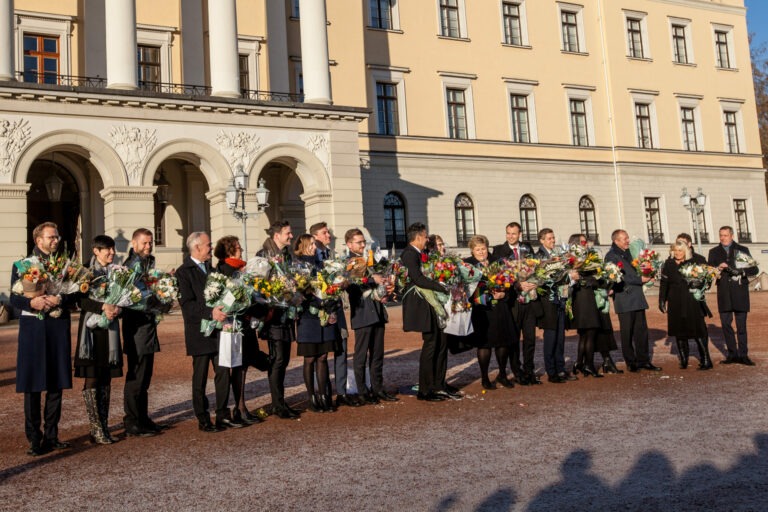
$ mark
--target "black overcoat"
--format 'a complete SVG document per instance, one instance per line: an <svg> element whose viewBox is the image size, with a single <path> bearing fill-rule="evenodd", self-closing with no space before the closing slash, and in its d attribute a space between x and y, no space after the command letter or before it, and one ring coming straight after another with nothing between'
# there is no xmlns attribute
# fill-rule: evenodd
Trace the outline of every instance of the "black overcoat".
<svg viewBox="0 0 768 512"><path fill-rule="evenodd" d="M134 353L140 356L156 353L160 351L159 339L157 333L157 325L155 314L137 310L125 308L121 315L121 322L123 341L126 353ZM131 249L124 265L136 271L141 275L136 282L137 287L144 291L143 277L155 267L155 258L151 255L143 259ZM150 301L155 300L151 296Z"/></svg>
<svg viewBox="0 0 768 512"><path fill-rule="evenodd" d="M439 283L424 276L421 270L421 252L410 244L402 252L400 258L408 273L408 281L402 302L403 330L407 332L432 332L434 321L431 315L435 315L429 303L415 292L411 290L414 286L445 293L446 289Z"/></svg>
<svg viewBox="0 0 768 512"><path fill-rule="evenodd" d="M551 298L548 290L543 297L540 293L538 300L541 310L541 315L537 316L537 327L549 330L558 330L559 314L565 310L565 299L558 297ZM535 257L543 261L551 259L551 255L544 247L540 247L538 251L535 253Z"/></svg>
<svg viewBox="0 0 768 512"><path fill-rule="evenodd" d="M666 303L667 313L668 336L674 336L680 339L707 338L707 331L704 316L704 303L695 299L693 294L689 291L689 287L679 270L682 265L693 263L693 259L687 260L678 265L672 257L663 264L660 284L659 299L660 304Z"/></svg>
<svg viewBox="0 0 768 512"><path fill-rule="evenodd" d="M370 297L364 297L365 292L379 287L371 278L370 282L365 284L350 284L347 290L350 306L350 321L352 329L358 329L374 325L387 323L388 319L388 314L385 307L381 302ZM361 257L356 255L350 255L350 259Z"/></svg>
<svg viewBox="0 0 768 512"><path fill-rule="evenodd" d="M201 323L203 319L212 320L212 308L206 306L204 292L207 276L188 255L181 266L177 269L176 274L179 290L179 301L184 322L185 342L187 355L194 356L213 354L217 354L219 346L219 330L214 330L209 337L201 330ZM213 271L210 262L206 262L205 266L208 273Z"/></svg>
<svg viewBox="0 0 768 512"><path fill-rule="evenodd" d="M708 258L708 264L717 268L721 263L728 263L729 267L734 270L735 274L725 271L721 272L721 276L717 281L717 293L718 311L723 312L750 312L750 306L749 287L747 278L757 275L759 271L757 267L740 270L735 270L735 256L737 251L750 255L749 249L733 241L728 251L720 244L710 250ZM733 279L739 275L742 279Z"/></svg>
<svg viewBox="0 0 768 512"><path fill-rule="evenodd" d="M473 329L473 333L466 337L462 337L462 342L480 348L492 348L509 346L512 342L512 334L515 330L514 321L509 307L510 293L508 292L495 304L479 304L473 303L471 316ZM469 264L481 268L477 259L470 257L463 260Z"/></svg>
<svg viewBox="0 0 768 512"><path fill-rule="evenodd" d="M605 257L606 262L620 263L622 268L622 281L614 286L613 291L614 307L617 314L648 309L648 304L644 292L642 279L632 265L632 256L629 250L624 251L613 243Z"/></svg>

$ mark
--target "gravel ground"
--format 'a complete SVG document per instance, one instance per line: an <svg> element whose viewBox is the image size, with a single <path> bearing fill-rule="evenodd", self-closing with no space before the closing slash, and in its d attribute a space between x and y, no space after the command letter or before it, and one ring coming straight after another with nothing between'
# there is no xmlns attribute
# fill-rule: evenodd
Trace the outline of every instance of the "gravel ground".
<svg viewBox="0 0 768 512"><path fill-rule="evenodd" d="M14 393L16 326L0 327L0 508L6 510L206 510L223 507L250 510L526 511L598 509L637 510L768 511L768 376L765 369L768 365L768 294L753 294L753 312L749 317L752 356L758 367L716 365L715 371L678 370L674 350L665 335L665 318L653 309L649 315L655 362L664 367L664 372L615 375L570 383L480 392L479 371L471 353L449 357L449 381L464 388L465 400L436 403L418 402L413 396L401 395L400 402L320 414L305 413L298 422L269 418L263 424L213 435L199 432L191 411L191 360L185 356L179 315L170 315L161 326L162 353L157 357L149 407L154 419L173 427L155 438L125 440L111 446L93 446L87 442L87 428L79 381L65 394L60 438L72 442L74 448L33 459L27 456L23 428L23 396ZM399 309L392 308L384 375L389 388L405 390L417 379L419 336L401 333ZM265 375L251 369L247 389L251 409L269 402ZM287 381L289 401L304 407L300 360L293 358ZM112 426L121 431L122 378L113 382ZM712 359L721 360L723 344L718 320L710 321ZM575 337L566 340L567 356L575 353Z"/></svg>

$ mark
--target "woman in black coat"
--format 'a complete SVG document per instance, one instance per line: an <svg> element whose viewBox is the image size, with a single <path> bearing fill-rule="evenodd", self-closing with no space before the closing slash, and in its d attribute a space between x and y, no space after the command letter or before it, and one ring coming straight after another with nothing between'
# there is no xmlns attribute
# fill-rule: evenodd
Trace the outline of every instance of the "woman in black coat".
<svg viewBox="0 0 768 512"><path fill-rule="evenodd" d="M697 343L700 359L699 369L704 370L711 369L712 365L708 348L708 334L705 319L705 304L697 300L689 290L689 285L680 272L680 268L684 265L694 263L691 249L682 241L678 241L670 246L671 257L665 262L662 268L659 298L659 309L664 313L668 313L668 336L675 336L680 368L684 369L688 367L689 349L689 340L692 339Z"/></svg>
<svg viewBox="0 0 768 512"><path fill-rule="evenodd" d="M303 375L308 397L310 412L334 412L327 357L329 352L333 352L336 346L341 340L341 328L346 328L344 312L340 301L323 304L315 295L307 295L297 322L297 355L304 356ZM312 235L305 234L300 236L296 243L294 260L310 265L317 271L315 254L317 249ZM320 315L326 317L326 324L322 325ZM318 385L317 394L315 388L315 380Z"/></svg>
<svg viewBox="0 0 768 512"><path fill-rule="evenodd" d="M251 414L246 407L244 393L247 372L249 365L265 372L269 366L266 354L260 351L256 331L251 326L251 319L262 319L268 314L268 307L258 304L254 304L242 316L237 319L241 321L241 330L243 335L242 350L242 365L231 369L230 380L235 405L232 411L232 417L233 421L249 424L254 424L262 421L257 415ZM216 271L229 277L233 276L244 268L246 263L242 258L242 248L237 237L233 236L225 236L218 240L214 249L214 255L218 260Z"/></svg>
<svg viewBox="0 0 768 512"><path fill-rule="evenodd" d="M610 355L610 350L616 350L617 346L613 334L612 324L609 312L603 312L598 308L595 294L602 286L598 279L593 275L582 275L574 284L571 291L572 313L573 317L567 322L569 329L576 329L579 336L576 360L573 367L573 374L581 373L585 376L601 377L594 365L594 352L601 353L603 360L603 373L624 373L617 369ZM569 238L569 245L581 245L586 246L588 242L586 236L576 233Z"/></svg>
<svg viewBox="0 0 768 512"><path fill-rule="evenodd" d="M481 284L475 294L486 294L486 304L475 302L472 307L472 319L473 333L467 337L465 342L477 348L477 357L480 368L482 387L487 390L497 389L496 383L508 388L514 387L513 383L507 378L506 369L509 356L509 347L514 329L514 321L507 300L510 293L497 291L491 292L483 289ZM489 258L489 244L486 236L478 235L470 238L469 245L472 255L463 261L482 270L491 262ZM489 374L491 351L495 351L499 372L494 382L490 381Z"/></svg>
<svg viewBox="0 0 768 512"><path fill-rule="evenodd" d="M98 444L112 444L117 440L109 435L108 418L111 389L111 378L122 377L122 355L120 341L120 331L117 318L121 311L120 307L92 300L87 294L82 294L79 300L81 312L79 321L74 363L74 376L84 379L83 396L89 420L91 442ZM95 279L104 279L107 274L107 267L113 263L115 252L115 240L108 236L100 235L93 239L93 256L89 265ZM86 322L93 316L104 315L110 322L107 328L96 327L92 328L87 327Z"/></svg>

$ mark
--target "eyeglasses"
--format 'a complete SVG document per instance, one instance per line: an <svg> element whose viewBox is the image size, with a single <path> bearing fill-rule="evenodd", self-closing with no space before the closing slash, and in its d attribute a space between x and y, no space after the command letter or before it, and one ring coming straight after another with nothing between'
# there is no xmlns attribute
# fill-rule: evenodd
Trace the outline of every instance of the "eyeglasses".
<svg viewBox="0 0 768 512"><path fill-rule="evenodd" d="M51 240L59 240L62 238L59 236L45 236L44 239Z"/></svg>

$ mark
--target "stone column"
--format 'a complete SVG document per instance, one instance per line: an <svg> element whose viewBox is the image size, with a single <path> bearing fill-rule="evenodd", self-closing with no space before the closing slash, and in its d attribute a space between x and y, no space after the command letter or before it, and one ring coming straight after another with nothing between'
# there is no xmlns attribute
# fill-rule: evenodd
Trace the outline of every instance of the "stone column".
<svg viewBox="0 0 768 512"><path fill-rule="evenodd" d="M15 54L14 33L14 0L0 0L0 81L15 80Z"/></svg>
<svg viewBox="0 0 768 512"><path fill-rule="evenodd" d="M276 2L266 2L267 38L269 44L267 53L269 76L269 91L274 92L287 92L291 91L288 65L289 61L286 20L286 2L280 1Z"/></svg>
<svg viewBox="0 0 768 512"><path fill-rule="evenodd" d="M301 56L305 103L332 104L331 93L326 20L326 11L325 0L300 0L300 22Z"/></svg>
<svg viewBox="0 0 768 512"><path fill-rule="evenodd" d="M210 69L212 96L235 97L240 97L238 48L237 39L237 25L236 4L235 0L208 1L208 24Z"/></svg>
<svg viewBox="0 0 768 512"><path fill-rule="evenodd" d="M154 194L157 186L114 186L103 189L100 193L104 201L104 233L115 238L117 251L123 258L127 253L131 237L135 229L142 228L154 229Z"/></svg>
<svg viewBox="0 0 768 512"><path fill-rule="evenodd" d="M134 90L138 88L136 21L136 12L134 0L105 0L107 76L108 88Z"/></svg>
<svg viewBox="0 0 768 512"><path fill-rule="evenodd" d="M4 219L0 226L0 236L3 242L0 246L0 297L7 302L10 291L10 279L13 262L27 255L27 196L31 183L17 184L0 184L0 218Z"/></svg>

